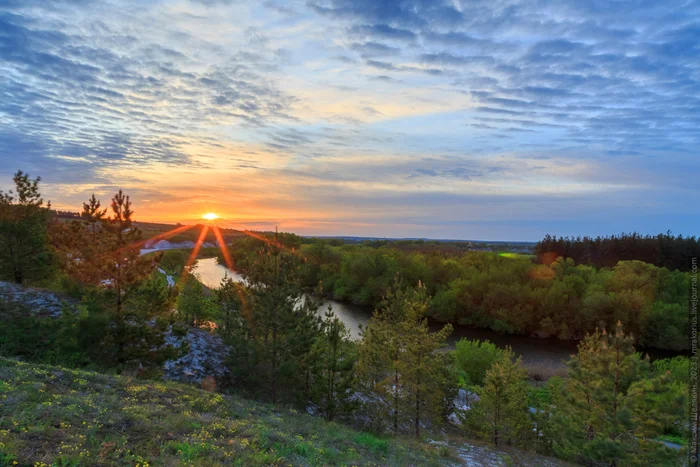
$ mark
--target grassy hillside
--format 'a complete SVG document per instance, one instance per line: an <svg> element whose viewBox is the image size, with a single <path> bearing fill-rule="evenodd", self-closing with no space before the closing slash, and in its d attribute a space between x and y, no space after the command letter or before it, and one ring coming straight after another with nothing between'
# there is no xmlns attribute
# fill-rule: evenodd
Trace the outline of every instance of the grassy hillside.
<svg viewBox="0 0 700 467"><path fill-rule="evenodd" d="M145 381L0 359L0 465L71 466L86 465L199 465L204 466L227 465L440 465L437 448L397 439L385 440L291 410L274 408L235 397L224 396L184 385Z"/></svg>

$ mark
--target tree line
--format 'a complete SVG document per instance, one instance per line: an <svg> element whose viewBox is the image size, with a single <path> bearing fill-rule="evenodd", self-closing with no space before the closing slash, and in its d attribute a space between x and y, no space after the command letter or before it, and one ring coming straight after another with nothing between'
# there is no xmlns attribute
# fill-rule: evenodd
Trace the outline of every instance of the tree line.
<svg viewBox="0 0 700 467"><path fill-rule="evenodd" d="M94 195L83 206L84 217L71 223L51 222L41 199L37 180L20 173L16 176L17 194L3 194L0 200L0 247L12 246L17 255L3 255L0 260L2 278L58 290L79 300L76 311L66 309L58 319L39 318L20 304L0 302L0 354L18 356L28 360L134 374L143 377L157 377L163 362L179 352L166 344L166 334L210 322L229 347L228 375L220 380L219 390L239 392L275 404L286 404L375 432L422 436L442 431L448 423L468 436L481 438L497 446L509 445L582 463L606 465L678 465L684 452L665 446L663 439L687 439L689 426L684 421L688 406L688 359L679 358L652 363L637 352L623 320L587 333L568 366L568 377L550 379L543 388L530 386L520 359L509 349L499 349L487 342L460 340L455 351L444 350L452 325L430 332L426 317L435 310L436 274L476 266L486 273L481 284L517 273L545 283L560 273L564 285L587 283L579 275L597 274L592 267L565 275L566 270L580 268L567 259L548 266L483 253L463 258L401 257L384 248L372 249L382 260L355 246L370 258L348 256L349 263L340 262L341 282L326 280L324 267L335 263L314 262L312 253L345 255L344 247L302 242L289 248L298 237L282 235L252 243L254 253L239 256L249 280L244 285L225 277L217 291L208 293L186 267L178 284L171 288L157 269L164 255L138 256L142 235L134 225L131 199L119 190L105 209ZM347 280L356 271L377 274L370 286L378 291L374 314L358 339L353 341L344 325L330 309L320 310L318 299L338 286L350 291ZM631 270L608 271L616 285L646 290L653 266L633 263ZM414 266L399 271L392 264ZM29 250L44 252L40 255L23 255ZM311 293L308 285L320 277ZM175 255L170 266L177 267Z"/></svg>
<svg viewBox="0 0 700 467"><path fill-rule="evenodd" d="M700 256L700 238L693 237L674 236L670 231L664 234L642 236L638 233L624 233L607 237L559 237L547 235L535 246L535 252L539 261L544 264L548 264L560 257L573 259L577 264L591 265L597 267L613 267L621 261L637 260L671 270L690 271L692 258Z"/></svg>
<svg viewBox="0 0 700 467"><path fill-rule="evenodd" d="M370 307L378 305L397 274L409 283L415 284L421 281L429 298L426 314L440 322L492 329L504 333L577 340L599 328L612 329L619 320L640 346L679 351L688 349L687 329L688 325L687 303L690 284L689 273L655 266L638 260L620 261L610 268L578 264L572 259L560 257L546 264L539 264L527 255L474 251L451 253L406 252L389 244L380 247L334 244L324 240L303 239L294 235L279 235L280 243L300 256L306 264L302 281L309 290L321 282L326 297ZM256 251L265 241L254 238L242 238L233 240L231 248L238 269L246 271Z"/></svg>

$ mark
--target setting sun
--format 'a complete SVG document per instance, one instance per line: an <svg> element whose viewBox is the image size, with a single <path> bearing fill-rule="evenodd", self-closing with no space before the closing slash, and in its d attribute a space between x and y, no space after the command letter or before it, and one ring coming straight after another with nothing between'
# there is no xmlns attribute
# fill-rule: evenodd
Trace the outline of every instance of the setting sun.
<svg viewBox="0 0 700 467"><path fill-rule="evenodd" d="M208 220L214 220L218 218L219 217L217 214L213 213L207 213L203 215L202 218Z"/></svg>

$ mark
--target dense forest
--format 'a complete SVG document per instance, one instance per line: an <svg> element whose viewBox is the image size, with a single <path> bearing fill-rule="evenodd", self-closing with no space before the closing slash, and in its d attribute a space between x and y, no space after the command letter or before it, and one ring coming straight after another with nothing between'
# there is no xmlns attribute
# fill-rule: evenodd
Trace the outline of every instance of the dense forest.
<svg viewBox="0 0 700 467"><path fill-rule="evenodd" d="M396 248L391 243L359 245L345 245L318 239L305 239L292 234L278 236L280 244L302 257L306 265L303 281L309 289L321 284L325 296L373 307L380 303L387 289L397 276L411 284L423 283L430 298L427 315L442 322L492 329L499 332L565 339L579 339L596 329L611 329L619 321L634 338L638 346L680 351L687 349L689 273L658 267L638 260L620 261L610 268L599 268L588 265L577 265L573 259L560 257L546 264L537 264L530 256L486 251L419 251L422 242L413 242L416 247L407 250L406 245ZM254 254L265 242L259 238L248 237L234 240L231 247L238 268L244 271L256 259Z"/></svg>
<svg viewBox="0 0 700 467"><path fill-rule="evenodd" d="M105 209L95 195L85 203L81 219L57 223L41 197L38 180L20 172L15 177L16 192L0 194L0 280L41 287L72 300L73 308L66 306L55 316L41 316L36 304L5 298L0 301L0 356L155 380L163 375L163 363L189 352L187 346L172 346L173 337L195 331L215 334L226 344L225 373L201 379L202 387L302 410L382 436L411 436L420 439L448 436L477 438L496 446L507 446L589 465L681 465L688 448L689 359L680 357L652 362L634 349L638 342L672 348L682 333L682 301L687 299L687 274L635 261L622 261L610 269L598 269L563 259L541 266L526 257L469 251L456 254L407 252L387 246L334 245L289 234L234 240L229 251L248 276L245 285L225 277L218 289L208 292L191 272L194 252L185 261L182 253L139 255L145 240L133 221L132 200L120 190ZM460 340L453 352L444 350L452 325L431 332L426 319L429 314L443 320L490 327L507 332L544 333L561 337L583 337L576 354L567 362L568 374L535 386L511 348L500 349L488 342ZM356 341L330 309L322 310L316 298L325 294L374 306L374 315ZM61 465L95 465L105 446L48 453ZM22 443L1 439L0 460L26 461ZM20 423L0 416L0 434L13 441L24 435ZM139 455L139 463L156 462L167 442ZM121 466L138 453L112 450L110 461ZM271 459L285 447L273 442L255 447ZM201 426L181 425L178 431L198 430L190 440L202 447ZM206 459L207 451L184 444L176 450ZM139 421L120 432L125 436L139 436ZM177 281L170 286L161 268L177 274ZM39 438L54 426L31 427ZM115 428L96 425L94 434ZM127 396L137 401L138 391Z"/></svg>
<svg viewBox="0 0 700 467"><path fill-rule="evenodd" d="M670 231L665 234L643 236L637 233L615 235L608 237L580 237L574 238L553 236L548 235L541 241L537 243L535 250L538 260L544 264L549 264L561 256L566 259L570 258L578 264L591 265L597 267L613 267L621 261L636 260L671 270L690 271L692 258L700 258L700 239L695 237L672 236Z"/></svg>

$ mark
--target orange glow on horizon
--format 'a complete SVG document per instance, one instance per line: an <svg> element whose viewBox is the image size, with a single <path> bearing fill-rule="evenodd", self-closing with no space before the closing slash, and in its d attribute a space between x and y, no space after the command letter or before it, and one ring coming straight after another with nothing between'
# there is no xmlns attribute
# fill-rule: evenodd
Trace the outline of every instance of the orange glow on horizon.
<svg viewBox="0 0 700 467"><path fill-rule="evenodd" d="M209 220L211 221L219 218L220 217L216 214L211 212L203 215L202 216L203 219Z"/></svg>

